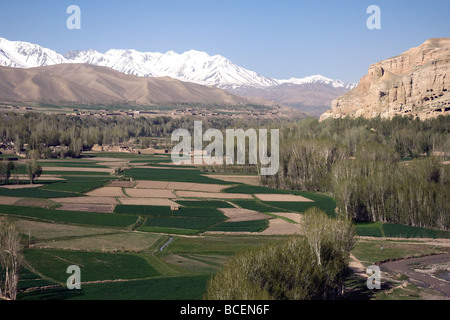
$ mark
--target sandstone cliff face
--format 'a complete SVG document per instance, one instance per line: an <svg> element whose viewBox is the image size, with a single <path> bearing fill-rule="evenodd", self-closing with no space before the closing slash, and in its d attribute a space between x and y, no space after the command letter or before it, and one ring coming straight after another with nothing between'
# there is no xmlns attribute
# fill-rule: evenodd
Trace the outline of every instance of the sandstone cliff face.
<svg viewBox="0 0 450 320"><path fill-rule="evenodd" d="M333 101L332 109L321 115L320 121L329 118L356 117L363 117L370 118L378 116L385 118L390 118L396 115L412 115L423 119L450 114L450 38L437 38L428 40L418 47L409 50L398 56L371 65L367 74L360 81L357 87Z"/></svg>

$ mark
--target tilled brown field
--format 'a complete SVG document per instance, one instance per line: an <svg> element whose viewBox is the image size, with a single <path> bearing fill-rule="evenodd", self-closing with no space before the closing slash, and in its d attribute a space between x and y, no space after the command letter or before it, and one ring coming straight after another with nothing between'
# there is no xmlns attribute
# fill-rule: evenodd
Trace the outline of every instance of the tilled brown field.
<svg viewBox="0 0 450 320"><path fill-rule="evenodd" d="M133 198L174 198L175 196L172 192L171 190L163 189L145 189L125 188L125 193L129 196Z"/></svg>
<svg viewBox="0 0 450 320"><path fill-rule="evenodd" d="M136 198L122 197L124 198L119 198L120 203L126 205L141 205L160 206L178 206L178 204L174 202L169 199L161 198Z"/></svg>
<svg viewBox="0 0 450 320"><path fill-rule="evenodd" d="M125 196L121 187L102 187L86 193L87 196L100 197L121 197Z"/></svg>
<svg viewBox="0 0 450 320"><path fill-rule="evenodd" d="M116 199L115 197L107 197L105 196L101 197L89 196L86 196L82 197L78 197L58 198L49 199L51 200L58 203L64 204L68 203L72 203L79 204L77 203L92 204L119 204Z"/></svg>
<svg viewBox="0 0 450 320"><path fill-rule="evenodd" d="M41 187L44 185L42 184L19 184L15 185L9 185L1 186L1 188L12 189L18 189L35 188Z"/></svg>
<svg viewBox="0 0 450 320"><path fill-rule="evenodd" d="M252 195L247 194L229 193L219 193L209 192L189 191L185 191L181 190L183 191L176 191L176 193L179 197L188 198L204 198L225 199L253 199Z"/></svg>
<svg viewBox="0 0 450 320"><path fill-rule="evenodd" d="M224 181L230 182L241 183L258 186L260 185L260 181L258 176L249 176L241 175L243 176L237 175L204 175L204 176Z"/></svg>
<svg viewBox="0 0 450 320"><path fill-rule="evenodd" d="M255 196L259 199L263 201L270 201L289 202L315 202L312 200L299 195L279 194L255 194Z"/></svg>
<svg viewBox="0 0 450 320"><path fill-rule="evenodd" d="M16 197L0 196L0 204L3 205L12 205L21 199L23 198Z"/></svg>
<svg viewBox="0 0 450 320"><path fill-rule="evenodd" d="M222 208L217 210L222 211L226 217L230 218L226 221L230 222L245 221L262 220L271 218L268 216L259 212L253 210L236 208Z"/></svg>

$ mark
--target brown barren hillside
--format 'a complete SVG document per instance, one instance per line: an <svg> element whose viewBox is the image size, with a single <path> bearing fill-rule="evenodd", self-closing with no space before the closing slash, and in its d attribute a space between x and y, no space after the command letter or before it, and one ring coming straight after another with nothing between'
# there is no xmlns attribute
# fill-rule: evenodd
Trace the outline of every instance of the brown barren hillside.
<svg viewBox="0 0 450 320"><path fill-rule="evenodd" d="M237 96L218 88L180 81L168 77L156 78L139 77L124 74L106 67L96 66L85 64L60 64L49 66L26 69L0 67L0 99L19 101L43 101L97 103L124 102L132 102L140 104L173 103L181 102L229 104L252 103L249 99Z"/></svg>
<svg viewBox="0 0 450 320"><path fill-rule="evenodd" d="M329 118L356 117L372 118L379 116L386 118L390 118L396 115L411 115L424 119L450 114L450 38L437 38L428 40L421 45L396 56L371 65L367 74L360 81L357 87L333 101L332 108L321 116L321 120Z"/></svg>

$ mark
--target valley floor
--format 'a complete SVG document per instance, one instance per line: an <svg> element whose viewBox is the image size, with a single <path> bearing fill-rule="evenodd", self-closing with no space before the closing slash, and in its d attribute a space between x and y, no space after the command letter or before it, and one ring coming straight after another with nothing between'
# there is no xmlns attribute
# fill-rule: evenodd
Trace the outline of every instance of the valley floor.
<svg viewBox="0 0 450 320"><path fill-rule="evenodd" d="M206 173L194 167L179 167L172 164L169 155L139 155L99 152L80 159L42 161L43 174L34 185L19 179L25 174L23 164L19 162L19 168L16 178L22 183L0 186L0 215L14 218L26 245L19 285L19 299L53 299L112 300L121 299L144 300L202 300L209 278L236 253L285 239L300 232L302 212L315 205L331 216L335 216L335 203L331 197L318 193L272 189L256 185L256 176L247 175ZM446 296L418 285L406 269L385 273L384 268L392 265L382 265L386 288L377 292L367 292L365 268L379 261L448 252L450 244L446 239L419 239L421 230L413 229L407 239L399 238L400 234L391 238L363 236L377 232L384 233L383 224L374 223L357 226L360 237L352 253L354 273L348 284L348 299L442 298ZM78 265L81 270L81 290L68 290L66 286L67 275L66 270L69 265ZM391 227L389 236L397 229ZM404 274L399 281L397 273ZM396 288L406 282L404 288Z"/></svg>

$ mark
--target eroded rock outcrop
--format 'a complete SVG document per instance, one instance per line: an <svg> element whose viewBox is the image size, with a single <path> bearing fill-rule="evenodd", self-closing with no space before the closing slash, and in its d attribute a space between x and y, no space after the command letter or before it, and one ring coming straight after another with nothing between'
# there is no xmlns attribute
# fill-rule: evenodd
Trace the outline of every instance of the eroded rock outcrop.
<svg viewBox="0 0 450 320"><path fill-rule="evenodd" d="M385 118L390 118L396 115L412 115L423 119L450 114L450 38L437 38L428 40L418 47L409 50L399 55L371 65L367 74L360 81L357 87L336 99L332 103L332 109L322 114L320 119L350 117L363 117L370 118L378 116Z"/></svg>

